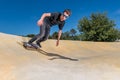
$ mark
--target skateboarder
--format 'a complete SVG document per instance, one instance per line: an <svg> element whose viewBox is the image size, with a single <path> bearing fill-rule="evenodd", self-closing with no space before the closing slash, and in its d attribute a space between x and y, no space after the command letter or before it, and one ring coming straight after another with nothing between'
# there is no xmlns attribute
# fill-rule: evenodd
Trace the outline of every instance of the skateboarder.
<svg viewBox="0 0 120 80"><path fill-rule="evenodd" d="M36 35L31 39L28 41L27 46L31 46L31 44L35 41L36 41L36 45L40 48L42 47L40 43L48 39L50 31L50 28L55 25L58 25L59 31L58 32L58 36L56 44L57 47L59 45L59 41L61 36L63 27L64 27L65 21L71 14L71 10L69 9L65 9L62 13L58 12L50 13L44 13L38 21L37 23L39 27L40 25L40 33Z"/></svg>

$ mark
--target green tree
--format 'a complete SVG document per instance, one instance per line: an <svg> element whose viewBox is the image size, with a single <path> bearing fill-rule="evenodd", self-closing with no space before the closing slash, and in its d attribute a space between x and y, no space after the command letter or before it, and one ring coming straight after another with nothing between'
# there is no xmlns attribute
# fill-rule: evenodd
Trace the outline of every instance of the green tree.
<svg viewBox="0 0 120 80"><path fill-rule="evenodd" d="M70 33L71 32L67 31L63 33L62 34L61 39L65 40L69 40L70 34Z"/></svg>
<svg viewBox="0 0 120 80"><path fill-rule="evenodd" d="M58 35L58 32L54 32L52 35L52 39L57 39Z"/></svg>
<svg viewBox="0 0 120 80"><path fill-rule="evenodd" d="M109 19L106 15L106 13L100 14L102 13L92 13L90 17L91 18L84 17L80 20L78 25L78 29L81 34L81 38L82 40L91 41L115 41L118 37L118 31L119 30L115 29L115 25L114 21Z"/></svg>
<svg viewBox="0 0 120 80"><path fill-rule="evenodd" d="M78 32L74 29L71 29L70 32L71 35L74 36L76 36L74 35Z"/></svg>
<svg viewBox="0 0 120 80"><path fill-rule="evenodd" d="M75 36L77 32L75 29L71 29L70 32L72 41L73 40L75 39Z"/></svg>
<svg viewBox="0 0 120 80"><path fill-rule="evenodd" d="M34 37L36 35L34 34L30 34L26 35L26 37Z"/></svg>

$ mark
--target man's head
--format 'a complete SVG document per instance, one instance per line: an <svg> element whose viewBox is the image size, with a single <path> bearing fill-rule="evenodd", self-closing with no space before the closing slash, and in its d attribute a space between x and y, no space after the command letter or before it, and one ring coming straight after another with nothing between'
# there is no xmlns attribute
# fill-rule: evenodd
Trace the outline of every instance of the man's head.
<svg viewBox="0 0 120 80"><path fill-rule="evenodd" d="M66 20L71 14L71 10L69 9L65 9L62 14L60 18L62 22L63 21Z"/></svg>
<svg viewBox="0 0 120 80"><path fill-rule="evenodd" d="M69 16L71 15L71 10L70 9L66 9L62 12L65 13Z"/></svg>

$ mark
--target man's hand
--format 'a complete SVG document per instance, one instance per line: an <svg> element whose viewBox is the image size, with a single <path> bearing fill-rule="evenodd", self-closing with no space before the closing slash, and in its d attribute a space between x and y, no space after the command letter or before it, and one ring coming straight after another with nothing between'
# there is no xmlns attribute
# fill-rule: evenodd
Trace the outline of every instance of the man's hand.
<svg viewBox="0 0 120 80"><path fill-rule="evenodd" d="M59 44L59 40L56 41L56 46L60 45Z"/></svg>
<svg viewBox="0 0 120 80"><path fill-rule="evenodd" d="M37 23L38 26L41 26L43 24L43 20L40 19Z"/></svg>

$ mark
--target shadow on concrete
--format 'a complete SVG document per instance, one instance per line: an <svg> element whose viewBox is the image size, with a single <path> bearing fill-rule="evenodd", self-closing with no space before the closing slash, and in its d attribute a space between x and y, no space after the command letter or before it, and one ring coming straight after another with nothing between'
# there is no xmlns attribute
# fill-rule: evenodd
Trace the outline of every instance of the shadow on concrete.
<svg viewBox="0 0 120 80"><path fill-rule="evenodd" d="M36 51L42 54L53 58L48 59L51 60L60 59L64 59L72 61L78 61L78 59L75 59L64 56L60 55L56 53L50 53L45 51L41 49L29 48L25 48L23 45L24 42L16 42L24 48L28 50L35 51Z"/></svg>
<svg viewBox="0 0 120 80"><path fill-rule="evenodd" d="M40 49L36 51L39 51L37 52L44 54L44 55L52 57L52 58L48 59L50 60L59 59L64 59L74 61L78 61L78 59L75 59L64 56L54 53L49 53L41 49Z"/></svg>

